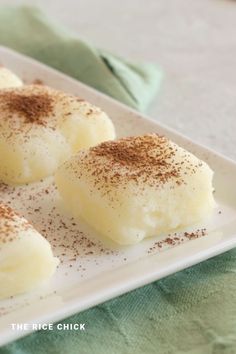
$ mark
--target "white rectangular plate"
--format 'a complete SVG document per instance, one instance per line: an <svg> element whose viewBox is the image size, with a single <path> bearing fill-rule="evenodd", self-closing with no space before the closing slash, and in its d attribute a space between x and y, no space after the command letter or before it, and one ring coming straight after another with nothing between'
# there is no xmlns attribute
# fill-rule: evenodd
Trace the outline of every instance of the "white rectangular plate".
<svg viewBox="0 0 236 354"><path fill-rule="evenodd" d="M0 187L0 198L17 210L32 222L38 230L42 232L52 244L55 255L59 255L62 261L56 274L50 283L30 294L20 296L0 302L0 346L32 331L12 331L10 323L51 323L98 304L114 297L188 267L226 251L236 246L236 163L204 147L197 145L185 137L160 124L147 118L133 110L71 78L33 60L6 48L0 47L0 62L17 74L28 83L32 82L36 79L41 79L45 84L58 89L75 94L99 106L109 114L115 124L118 136L124 136L155 132L165 135L207 162L215 172L214 180L215 194L218 206L213 216L203 224L194 226L192 230L207 227L207 236L191 240L183 236L183 230L178 233L178 238L171 242L165 241L167 235L146 240L138 245L130 247L119 247L109 242L99 241L94 232L81 221L75 223L61 205L51 179L25 187L8 188ZM161 240L162 247L158 247L157 242Z"/></svg>

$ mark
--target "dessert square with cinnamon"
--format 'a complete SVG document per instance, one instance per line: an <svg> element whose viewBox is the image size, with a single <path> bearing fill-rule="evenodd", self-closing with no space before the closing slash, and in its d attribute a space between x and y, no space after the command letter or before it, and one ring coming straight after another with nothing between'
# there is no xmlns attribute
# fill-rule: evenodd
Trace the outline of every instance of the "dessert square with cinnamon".
<svg viewBox="0 0 236 354"><path fill-rule="evenodd" d="M213 194L212 180L213 172L208 165L164 136L156 134L147 134L142 136L123 138L119 140L105 142L87 150L83 150L64 163L58 170L56 174L56 184L67 208L71 210L73 215L82 217L99 233L111 239L120 244L135 244L145 238L157 235L195 223L208 215L215 205Z"/></svg>
<svg viewBox="0 0 236 354"><path fill-rule="evenodd" d="M99 108L78 97L53 89L43 85L24 85L20 87L4 89L0 90L0 181L10 184L22 184L37 181L54 173L57 167L73 154L82 148L93 146L105 140L114 139L115 133L113 124L109 117Z"/></svg>

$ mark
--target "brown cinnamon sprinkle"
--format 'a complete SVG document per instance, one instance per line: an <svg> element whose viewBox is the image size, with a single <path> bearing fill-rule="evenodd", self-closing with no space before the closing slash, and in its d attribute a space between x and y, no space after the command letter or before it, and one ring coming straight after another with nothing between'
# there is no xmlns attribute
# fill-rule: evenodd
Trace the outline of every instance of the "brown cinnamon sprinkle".
<svg viewBox="0 0 236 354"><path fill-rule="evenodd" d="M14 219L14 218L17 214L13 209L8 206L1 204L0 205L0 219L2 218L10 220Z"/></svg>
<svg viewBox="0 0 236 354"><path fill-rule="evenodd" d="M18 237L18 232L21 230L26 230L32 227L30 223L25 219L20 217L18 213L16 212L10 207L1 203L0 204L0 245L6 243L11 242Z"/></svg>
<svg viewBox="0 0 236 354"><path fill-rule="evenodd" d="M83 152L78 155L78 160L72 162L68 167L72 169L75 175L79 178L85 173L93 177L93 184L99 188L106 188L108 193L111 186L123 185L126 186L127 181L132 181L141 186L145 184L158 187L166 183L171 179L178 186L186 183L183 174L194 174L199 166L198 162L195 164L190 161L188 153L184 154L180 160L175 158L178 147L170 142L170 140L165 137L154 133L141 136L124 138L116 141L110 141L102 143L95 147L89 149L88 152ZM77 161L80 167L79 172L77 168Z"/></svg>
<svg viewBox="0 0 236 354"><path fill-rule="evenodd" d="M39 125L55 130L57 126L58 119L66 120L74 112L84 115L85 117L89 117L90 110L95 114L96 112L101 113L101 111L96 107L91 105L85 101L74 96L54 89L46 86L37 84L38 85L27 85L16 88L12 88L0 90L0 105L1 117L0 128L2 122L8 122L10 125L10 133L5 134L7 139L14 139L14 133L23 133L27 139L27 134L34 124ZM55 108L57 103L59 103L61 108L61 116L56 114L56 110ZM72 105L79 100L80 105Z"/></svg>
<svg viewBox="0 0 236 354"><path fill-rule="evenodd" d="M44 85L44 82L40 79L36 78L33 82L34 85Z"/></svg>
<svg viewBox="0 0 236 354"><path fill-rule="evenodd" d="M167 150L167 137L152 134L141 137L141 136L125 138L118 141L113 141L105 142L91 149L92 153L97 156L105 156L110 159L113 163L117 163L123 165L127 165L140 168L144 166L151 165L166 166L167 164L166 159L173 155L174 153L172 149ZM152 154L153 149L159 149L158 153Z"/></svg>
<svg viewBox="0 0 236 354"><path fill-rule="evenodd" d="M197 229L196 231L188 232L184 232L183 235L178 235L177 233L171 234L170 234L164 239L156 242L148 249L148 253L152 253L161 249L166 246L175 246L180 244L187 240L191 240L206 236L207 235L207 231L206 228L202 228L204 229Z"/></svg>
<svg viewBox="0 0 236 354"><path fill-rule="evenodd" d="M45 116L46 116L53 112L53 100L51 96L47 92L38 94L33 93L30 95L20 91L7 91L1 93L1 97L5 102L5 106L9 111L11 113L17 113L24 117L25 123L36 123L42 125L46 125Z"/></svg>

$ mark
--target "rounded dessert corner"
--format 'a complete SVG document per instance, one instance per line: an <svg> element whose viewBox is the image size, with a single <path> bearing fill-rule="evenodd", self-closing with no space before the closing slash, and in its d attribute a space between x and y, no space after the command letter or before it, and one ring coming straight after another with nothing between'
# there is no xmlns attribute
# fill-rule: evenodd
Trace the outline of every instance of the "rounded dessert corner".
<svg viewBox="0 0 236 354"><path fill-rule="evenodd" d="M55 272L60 260L53 255L51 246L47 240L24 218L19 215L11 208L1 203L0 206L0 248L1 255L0 264L0 283L5 285L0 288L0 299L6 298L29 292L45 283L49 281Z"/></svg>
<svg viewBox="0 0 236 354"><path fill-rule="evenodd" d="M9 184L24 184L38 181L43 178L53 175L58 166L79 150L93 146L103 141L115 139L115 129L113 124L109 117L99 108L94 106L87 102L79 99L75 96L53 89L43 85L24 85L20 87L0 90L0 178L2 182Z"/></svg>

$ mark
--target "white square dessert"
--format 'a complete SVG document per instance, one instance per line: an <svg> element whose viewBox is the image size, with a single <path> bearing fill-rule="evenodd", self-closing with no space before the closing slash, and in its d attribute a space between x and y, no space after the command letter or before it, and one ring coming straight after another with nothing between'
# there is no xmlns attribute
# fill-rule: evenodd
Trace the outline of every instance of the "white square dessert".
<svg viewBox="0 0 236 354"><path fill-rule="evenodd" d="M148 134L143 136L125 138L115 141L109 141L80 152L64 163L58 170L55 176L57 185L64 202L74 216L80 216L102 235L110 238L120 244L134 244L147 237L153 236L195 223L208 215L215 205L213 194L212 180L213 172L207 164L165 137L154 134Z"/></svg>
<svg viewBox="0 0 236 354"><path fill-rule="evenodd" d="M115 131L112 122L106 114L100 109L79 98L53 89L42 85L27 85L18 88L6 89L0 90L0 181L10 184L21 184L40 180L42 178L52 175L58 166L67 159L75 152L82 148L93 146L103 141L115 138Z"/></svg>
<svg viewBox="0 0 236 354"><path fill-rule="evenodd" d="M54 273L59 262L59 260L53 256L49 242L39 233L34 228L26 219L20 216L13 210L9 207L0 203L0 288L0 299L23 293L33 289L49 279Z"/></svg>

